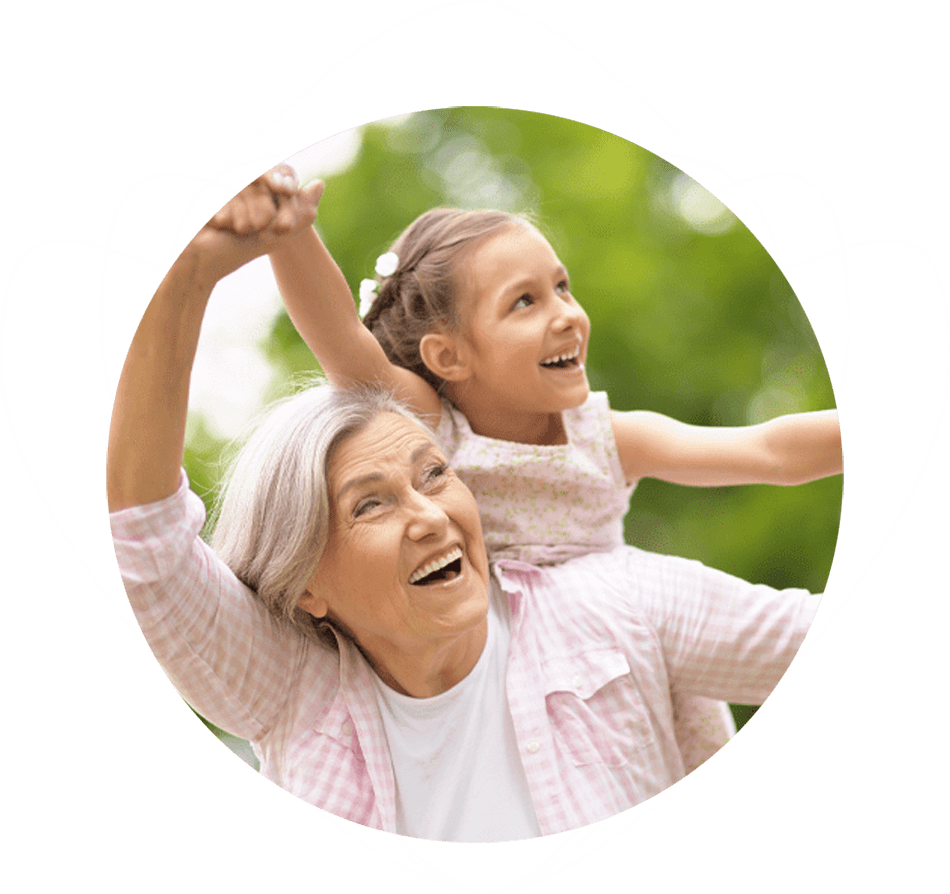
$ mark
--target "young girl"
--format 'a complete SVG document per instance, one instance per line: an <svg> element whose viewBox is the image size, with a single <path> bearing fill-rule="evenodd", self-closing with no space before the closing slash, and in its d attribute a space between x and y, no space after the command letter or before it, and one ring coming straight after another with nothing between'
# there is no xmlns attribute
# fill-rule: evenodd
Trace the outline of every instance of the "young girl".
<svg viewBox="0 0 950 894"><path fill-rule="evenodd" d="M683 424L653 412L611 412L605 394L591 394L584 369L590 333L589 319L572 294L567 271L544 236L528 220L501 212L434 209L415 220L378 263L378 294L361 322L344 277L312 227L287 242L270 257L290 317L331 381L339 384L377 382L387 385L431 425L446 449L451 466L477 497L491 560L518 559L536 564L557 563L582 554L610 550L623 544L622 520L637 480L650 477L686 485L795 484L842 472L840 436L836 411L789 415L755 426L711 429ZM677 736L688 773L726 742L735 729L727 705L673 692ZM265 177L276 202L319 202L322 183L298 191L292 170L281 165Z"/></svg>

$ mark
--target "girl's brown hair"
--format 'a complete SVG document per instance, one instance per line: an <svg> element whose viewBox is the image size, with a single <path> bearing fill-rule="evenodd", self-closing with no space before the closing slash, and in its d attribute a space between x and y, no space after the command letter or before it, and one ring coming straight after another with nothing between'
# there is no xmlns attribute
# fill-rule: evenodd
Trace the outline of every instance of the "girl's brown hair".
<svg viewBox="0 0 950 894"><path fill-rule="evenodd" d="M364 320L392 363L415 372L439 392L445 382L425 366L418 347L423 336L437 329L458 331L461 322L458 306L459 285L458 275L463 258L487 238L513 225L529 223L528 217L490 210L468 211L437 207L421 215L398 237L391 250L399 259L397 270L381 280L378 294Z"/></svg>

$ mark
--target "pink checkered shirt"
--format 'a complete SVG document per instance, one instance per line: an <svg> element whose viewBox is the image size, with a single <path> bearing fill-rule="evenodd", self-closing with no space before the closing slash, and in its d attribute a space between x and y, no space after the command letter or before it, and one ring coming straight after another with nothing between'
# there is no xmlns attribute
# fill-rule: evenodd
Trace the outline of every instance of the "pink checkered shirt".
<svg viewBox="0 0 950 894"><path fill-rule="evenodd" d="M582 557L558 566L540 568L514 561L500 562L494 572L510 606L512 629L506 690L520 752L542 834L551 834L590 824L636 805L679 780L685 773L674 735L670 687L728 701L756 705L768 695L791 662L813 618L819 598L802 590L777 591L748 583L690 561L624 548ZM269 613L200 538L205 509L183 476L178 492L162 501L112 514L112 529L120 568L133 609L154 653L187 702L216 725L251 742L265 776L305 801L357 823L396 832L395 782L367 663L350 643L340 640L339 651L317 645Z"/></svg>

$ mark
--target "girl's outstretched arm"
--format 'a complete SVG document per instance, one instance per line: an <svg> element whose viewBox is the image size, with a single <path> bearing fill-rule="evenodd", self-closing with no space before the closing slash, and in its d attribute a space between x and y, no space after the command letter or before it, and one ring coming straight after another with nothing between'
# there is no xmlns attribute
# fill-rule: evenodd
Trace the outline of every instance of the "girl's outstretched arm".
<svg viewBox="0 0 950 894"><path fill-rule="evenodd" d="M153 503L176 492L183 449L190 377L204 313L214 286L221 278L271 249L283 237L311 224L314 216L292 196L261 178L248 186L203 227L174 263L149 304L134 337L119 380L110 431L107 460L107 492L110 511Z"/></svg>
<svg viewBox="0 0 950 894"><path fill-rule="evenodd" d="M441 412L441 402L435 391L415 373L392 364L374 337L359 318L351 291L341 271L314 229L309 227L281 243L270 255L272 267L291 320L331 381L343 387L354 384L381 384L390 389L433 426L437 423ZM322 192L322 185L313 184L300 191L315 208Z"/></svg>
<svg viewBox="0 0 950 894"><path fill-rule="evenodd" d="M843 473L840 430L837 410L785 415L758 425L736 427L707 427L684 424L659 414L645 411L613 413L613 428L622 466L629 482L642 478L654 478L689 486L718 486L748 484L793 485Z"/></svg>

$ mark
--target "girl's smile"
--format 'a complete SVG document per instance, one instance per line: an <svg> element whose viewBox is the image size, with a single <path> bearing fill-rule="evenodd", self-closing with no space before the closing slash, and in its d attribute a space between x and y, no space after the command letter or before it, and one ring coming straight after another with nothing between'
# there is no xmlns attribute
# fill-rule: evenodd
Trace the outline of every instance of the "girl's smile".
<svg viewBox="0 0 950 894"><path fill-rule="evenodd" d="M562 352L542 361L540 365L546 369L554 371L573 372L583 372L585 368L584 363L580 360L581 346L578 341L571 349Z"/></svg>

